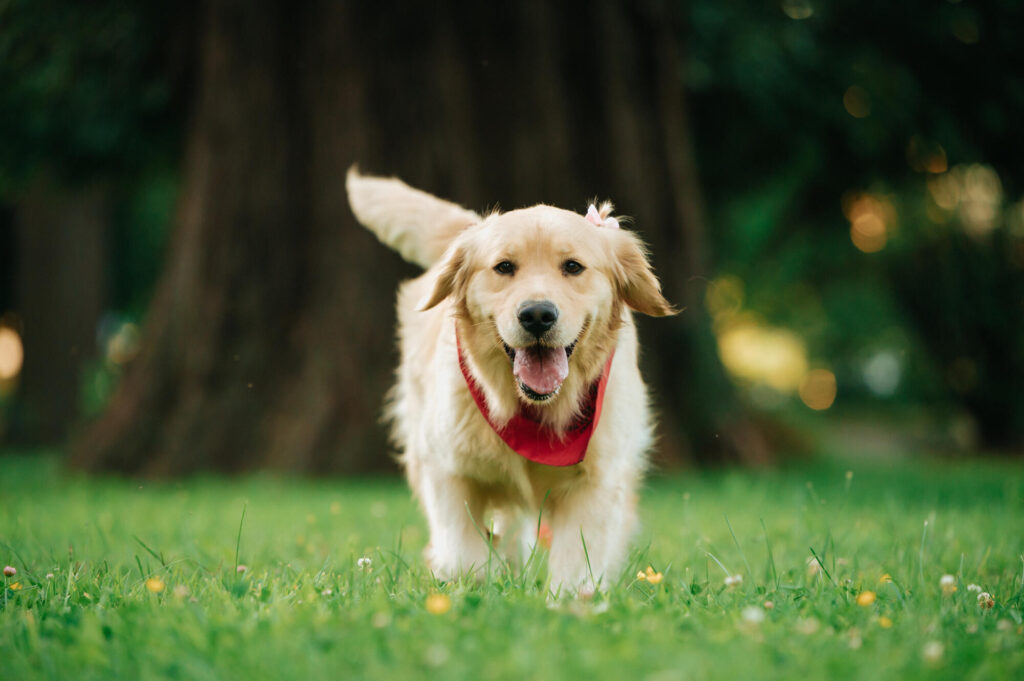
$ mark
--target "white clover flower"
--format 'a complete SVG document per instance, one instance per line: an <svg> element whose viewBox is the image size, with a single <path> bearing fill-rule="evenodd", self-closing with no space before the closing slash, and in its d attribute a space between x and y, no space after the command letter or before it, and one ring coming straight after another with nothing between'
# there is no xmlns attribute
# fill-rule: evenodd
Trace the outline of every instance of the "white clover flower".
<svg viewBox="0 0 1024 681"><path fill-rule="evenodd" d="M807 573L809 577L813 577L819 575L822 569L819 560L814 556L812 556L807 559L806 563L807 567Z"/></svg>
<svg viewBox="0 0 1024 681"><path fill-rule="evenodd" d="M725 577L724 582L727 587L734 588L738 586L742 583L743 579L742 575L736 574Z"/></svg>
<svg viewBox="0 0 1024 681"><path fill-rule="evenodd" d="M766 616L765 610L756 606L748 606L742 610L741 616L744 622L756 625L761 623L765 620Z"/></svg>
<svg viewBox="0 0 1024 681"><path fill-rule="evenodd" d="M975 593L981 593L982 589L978 584L971 584L967 585L966 589L970 592Z"/></svg>
<svg viewBox="0 0 1024 681"><path fill-rule="evenodd" d="M358 559L356 564L359 569L368 570L372 568L372 559L368 557L362 557Z"/></svg>
<svg viewBox="0 0 1024 681"><path fill-rule="evenodd" d="M817 632L820 628L820 623L815 617L810 617L808 618L801 618L797 620L794 626L799 633L806 635L811 635Z"/></svg>
<svg viewBox="0 0 1024 681"><path fill-rule="evenodd" d="M948 574L946 574L941 577L939 584L944 595L950 595L957 590L956 581L955 576Z"/></svg>
<svg viewBox="0 0 1024 681"><path fill-rule="evenodd" d="M986 592L981 592L977 598L978 606L985 609L989 609L994 607L995 603L994 599L990 593Z"/></svg>
<svg viewBox="0 0 1024 681"><path fill-rule="evenodd" d="M942 643L938 641L932 640L925 644L922 650L922 656L926 662L933 663L933 664L938 662L942 659L944 652L944 647Z"/></svg>

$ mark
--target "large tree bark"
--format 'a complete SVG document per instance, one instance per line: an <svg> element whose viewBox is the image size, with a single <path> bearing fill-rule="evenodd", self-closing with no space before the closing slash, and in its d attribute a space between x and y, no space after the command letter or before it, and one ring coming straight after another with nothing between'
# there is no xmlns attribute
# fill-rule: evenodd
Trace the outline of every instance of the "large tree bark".
<svg viewBox="0 0 1024 681"><path fill-rule="evenodd" d="M59 187L44 178L36 181L18 204L15 217L17 251L16 308L20 315L25 351L24 363L18 383L19 413L12 436L16 441L51 444L65 439L79 409L83 362L94 358L97 351L96 332L104 302L106 253L105 238L109 214L105 187L94 186L73 190Z"/></svg>
<svg viewBox="0 0 1024 681"><path fill-rule="evenodd" d="M715 433L734 418L694 281L705 271L704 222L680 79L677 24L659 7L606 1L584 11L555 3L469 4L462 8L355 3L211 2L203 16L199 94L185 162L185 181L169 260L146 324L143 347L106 414L80 438L74 458L82 466L170 474L204 468L235 470L260 466L311 471L356 471L389 465L382 428L374 424L394 366L392 297L396 283L413 271L354 224L343 190L345 168L357 160L365 171L397 174L412 184L480 210L498 203L507 208L543 202L584 210L590 196L612 197L654 246L654 258L670 296L688 308L679 318L644 329L664 424L666 457L701 459Z"/></svg>

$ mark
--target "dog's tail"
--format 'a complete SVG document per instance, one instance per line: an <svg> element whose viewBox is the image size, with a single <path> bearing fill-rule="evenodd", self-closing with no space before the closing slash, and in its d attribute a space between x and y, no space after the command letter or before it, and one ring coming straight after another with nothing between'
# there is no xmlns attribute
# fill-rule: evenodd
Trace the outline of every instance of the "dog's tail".
<svg viewBox="0 0 1024 681"><path fill-rule="evenodd" d="M348 170L346 185L350 205L356 218L385 244L395 250L407 261L428 268L439 260L449 245L461 231L481 220L480 216L473 212L409 186L396 178L384 178L361 175L355 165Z"/></svg>

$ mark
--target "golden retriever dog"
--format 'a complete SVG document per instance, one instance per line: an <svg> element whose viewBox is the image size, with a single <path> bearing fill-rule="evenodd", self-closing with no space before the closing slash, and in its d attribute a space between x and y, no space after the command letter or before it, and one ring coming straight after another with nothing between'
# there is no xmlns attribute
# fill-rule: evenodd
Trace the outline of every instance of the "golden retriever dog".
<svg viewBox="0 0 1024 681"><path fill-rule="evenodd" d="M635 523L637 494L652 437L652 422L646 389L637 366L638 342L631 310L656 317L674 313L651 269L642 242L610 216L611 203L591 207L586 215L545 205L482 216L392 179L363 176L354 167L346 177L349 202L358 220L410 262L423 266L427 272L399 287L397 306L401 362L387 412L408 480L426 515L430 537L425 559L437 577L447 580L483 569L494 550L511 559L535 543L539 512L551 529L549 575L552 594L592 592L621 571Z"/></svg>

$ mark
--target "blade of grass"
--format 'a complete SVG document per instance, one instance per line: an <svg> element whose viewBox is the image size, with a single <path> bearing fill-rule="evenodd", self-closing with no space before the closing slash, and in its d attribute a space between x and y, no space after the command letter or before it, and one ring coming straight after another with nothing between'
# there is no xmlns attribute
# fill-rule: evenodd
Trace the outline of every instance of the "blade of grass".
<svg viewBox="0 0 1024 681"><path fill-rule="evenodd" d="M739 551L747 570L747 578L752 581L754 578L750 565L732 527L727 515L723 514L726 523L734 541Z"/></svg>
<svg viewBox="0 0 1024 681"><path fill-rule="evenodd" d="M764 534L767 551L768 552L769 566L771 570L771 574L774 579L776 590L779 588L779 579L774 558L769 536L763 518L760 518Z"/></svg>
<svg viewBox="0 0 1024 681"><path fill-rule="evenodd" d="M596 591L597 584L593 574L590 558L583 531L581 526L580 532L580 536L584 553L586 563L589 577L591 582L594 586Z"/></svg>
<svg viewBox="0 0 1024 681"><path fill-rule="evenodd" d="M233 572L237 575L237 569L239 564L240 544L245 515L247 508L247 501L243 505L243 509L240 520L236 541L236 549L234 559L234 565Z"/></svg>
<svg viewBox="0 0 1024 681"><path fill-rule="evenodd" d="M166 567L166 563L163 558L161 554L159 554L147 545L136 535L132 535L136 542L141 546L153 557L160 563L162 567ZM145 575L142 576L145 578Z"/></svg>
<svg viewBox="0 0 1024 681"><path fill-rule="evenodd" d="M813 556L830 582L835 586L835 583L828 570L825 566L821 558L817 554L811 546L809 548Z"/></svg>
<svg viewBox="0 0 1024 681"><path fill-rule="evenodd" d="M928 528L928 521L927 518L924 522L920 546L919 553L919 586L923 586L924 582L923 568L925 547Z"/></svg>
<svg viewBox="0 0 1024 681"><path fill-rule="evenodd" d="M731 576L732 574L724 565L718 558L711 553L709 551L705 550L706 555L716 562L723 571L727 577ZM708 580L710 584L709 575Z"/></svg>
<svg viewBox="0 0 1024 681"><path fill-rule="evenodd" d="M486 568L486 576L488 583L490 579L491 558L496 558L501 566L510 572L511 568L500 554L498 554L493 545L493 532L489 532L482 530L468 505L465 501L465 508L477 533L488 548L488 556Z"/></svg>

